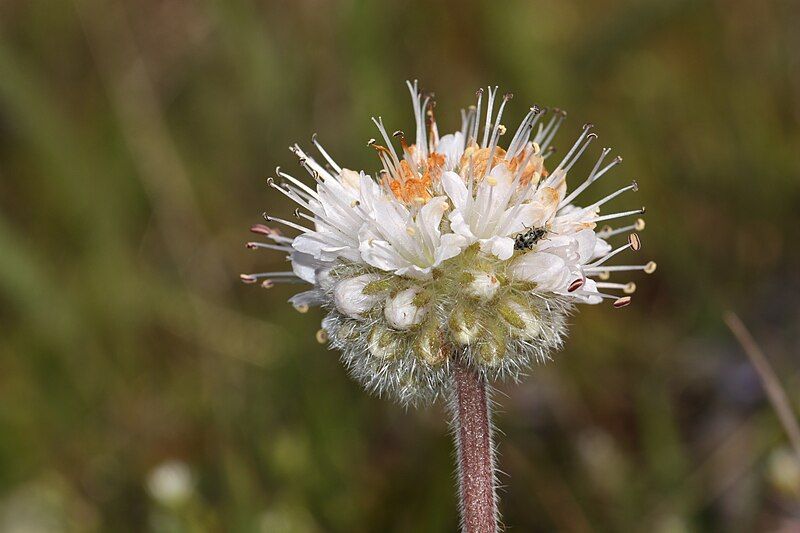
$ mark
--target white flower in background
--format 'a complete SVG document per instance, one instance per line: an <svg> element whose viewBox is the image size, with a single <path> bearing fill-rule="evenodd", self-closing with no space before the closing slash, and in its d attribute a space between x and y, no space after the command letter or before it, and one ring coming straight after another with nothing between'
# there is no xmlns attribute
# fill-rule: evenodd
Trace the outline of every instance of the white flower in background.
<svg viewBox="0 0 800 533"><path fill-rule="evenodd" d="M248 247L284 251L291 263L291 271L244 274L241 280L268 288L279 282L311 284L311 288L290 299L299 312L318 305L328 310L320 337L342 351L343 361L354 376L373 392L390 393L405 403L434 398L445 389L450 378L450 359L459 356L488 378L517 377L533 361L543 361L562 343L567 315L577 303L596 304L608 299L618 308L629 304L634 283L609 281L612 273L655 270L656 264L612 265L608 262L618 254L641 249L637 232L644 229L643 219L615 228L597 225L644 213L644 208L601 213L618 196L638 188L636 181L582 207L574 203L588 188L621 162L620 156L606 162L611 149L603 149L586 177L570 191L566 179L596 137L588 124L558 164L548 165L554 153L552 142L567 114L557 109L546 119L547 110L532 106L504 149L499 141L507 132L502 120L510 93L498 101L496 87L477 94L477 104L462 112L461 130L440 137L431 98L420 93L416 83L409 83L416 125L411 144L400 130L389 136L381 118L373 119L381 138L367 144L376 151L383 168L374 176L340 167L313 136L312 142L321 157L319 162L296 145L291 148L312 179L303 181L278 169L268 184L295 203L295 221L265 215L266 219L298 233L293 238L261 223L250 228L271 242L248 242ZM609 242L620 234L628 239L616 248Z"/></svg>
<svg viewBox="0 0 800 533"><path fill-rule="evenodd" d="M188 466L183 461L171 460L158 465L148 474L146 486L149 493L158 503L166 507L180 506L185 503L191 498L194 488L194 478Z"/></svg>

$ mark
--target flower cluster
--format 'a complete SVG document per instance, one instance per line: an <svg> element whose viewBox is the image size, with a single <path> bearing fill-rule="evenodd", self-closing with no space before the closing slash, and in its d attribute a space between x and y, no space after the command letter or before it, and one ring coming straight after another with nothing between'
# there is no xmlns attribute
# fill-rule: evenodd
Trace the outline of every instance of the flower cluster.
<svg viewBox="0 0 800 533"><path fill-rule="evenodd" d="M585 180L569 192L565 178L596 137L588 123L557 165L549 167L553 140L567 113L532 106L504 149L498 143L507 130L501 121L510 93L498 100L496 87L478 91L476 105L462 111L460 130L440 137L430 96L421 94L416 83L408 83L417 127L411 143L401 131L389 135L381 119L373 119L382 140L367 143L376 151L383 167L376 176L340 167L313 136L311 141L322 158L318 162L295 144L291 149L314 182L308 183L279 170L267 183L297 205L295 221L265 215L266 220L299 233L289 238L276 228L261 224L250 228L271 242L250 242L247 247L280 250L288 255L293 270L241 275L243 281L269 287L278 282L307 282L313 287L290 300L301 313L318 304L328 310L318 337L341 351L344 364L369 391L391 394L405 404L435 399L449 384L453 358L458 357L486 378L518 377L533 361L543 361L564 342L567 316L577 303L596 304L608 299L618 308L629 304L636 285L609 281L611 273L656 270L655 262L633 265L608 265L610 259L627 250L639 251L643 219L617 228L598 224L643 214L645 208L601 214L601 207L626 191L637 191L636 181L582 208L574 203L584 191L621 162L620 156L607 161L611 149L603 149ZM619 234L628 238L616 249L608 241Z"/></svg>

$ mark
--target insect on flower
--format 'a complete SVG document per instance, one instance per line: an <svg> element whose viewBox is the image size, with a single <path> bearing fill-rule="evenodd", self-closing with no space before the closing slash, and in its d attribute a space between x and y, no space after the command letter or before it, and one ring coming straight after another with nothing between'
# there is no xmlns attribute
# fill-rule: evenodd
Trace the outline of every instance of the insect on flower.
<svg viewBox="0 0 800 533"><path fill-rule="evenodd" d="M547 229L539 227L541 228L530 228L523 233L520 233L515 236L514 247L515 250L531 250L547 233Z"/></svg>
<svg viewBox="0 0 800 533"><path fill-rule="evenodd" d="M459 130L440 136L431 96L422 95L415 82L408 83L416 125L410 136L399 130L390 135L380 117L373 119L379 137L368 142L383 167L375 175L342 167L323 147L314 134L311 139L319 160L297 145L290 147L311 179L302 179L279 169L267 184L295 205L295 220L264 215L270 225L259 224L250 228L268 241L247 243L250 248L283 252L291 262L291 270L242 275L242 281L268 288L278 283L306 283L311 287L290 299L299 312L319 305L327 311L318 338L341 351L343 364L368 390L410 403L433 400L449 387L455 357L486 379L517 378L534 362L545 360L562 345L567 330L566 319L576 304L596 304L609 299L616 308L630 304L634 283L610 281L611 275L655 271L656 263L610 264L620 254L639 251L643 219L616 227L597 226L644 214L644 208L601 213L612 200L639 189L635 181L602 198L577 205L593 185L621 163L620 156L607 160L612 149L603 147L588 174L570 191L566 179L597 137L591 124L584 125L575 141L560 160L554 160L553 140L567 117L563 111L532 106L506 144L500 142L508 131L502 121L511 94L498 98L496 87L478 91L476 104L462 111ZM612 245L617 236L628 236L621 245ZM280 225L294 237L278 231L273 225Z"/></svg>

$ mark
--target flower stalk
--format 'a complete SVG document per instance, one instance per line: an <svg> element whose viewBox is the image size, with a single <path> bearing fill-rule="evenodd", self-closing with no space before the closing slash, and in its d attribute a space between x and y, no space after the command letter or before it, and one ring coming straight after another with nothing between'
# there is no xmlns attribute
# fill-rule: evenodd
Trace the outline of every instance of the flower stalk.
<svg viewBox="0 0 800 533"><path fill-rule="evenodd" d="M460 508L462 531L466 533L496 533L498 518L496 490L494 448L492 437L491 407L488 395L486 380L459 360L454 365L451 406L458 472Z"/></svg>

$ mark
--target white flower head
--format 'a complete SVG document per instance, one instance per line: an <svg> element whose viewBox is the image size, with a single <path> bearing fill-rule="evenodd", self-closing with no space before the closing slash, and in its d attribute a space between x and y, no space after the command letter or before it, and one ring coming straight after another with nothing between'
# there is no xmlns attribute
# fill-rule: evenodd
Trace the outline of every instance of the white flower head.
<svg viewBox="0 0 800 533"><path fill-rule="evenodd" d="M605 213L606 205L624 193L638 190L636 181L603 198L579 206L575 201L622 160L619 156L607 161L611 149L603 148L587 176L571 189L566 185L573 168L597 136L587 124L558 163L551 161L555 136L567 114L532 106L507 144L499 141L507 133L502 121L510 93L498 100L496 87L478 91L477 105L462 112L461 130L440 137L431 97L421 94L416 83L409 83L416 128L409 138L400 130L389 136L381 118L373 118L380 137L367 143L377 153L382 169L373 175L340 167L313 135L312 143L319 154L319 162L297 145L291 147L312 179L302 180L278 169L268 184L295 203L295 219L264 216L296 236L286 236L274 227L260 224L250 228L269 242L248 242L248 247L284 251L291 263L291 271L241 275L243 281L269 287L278 282L309 283L311 288L292 297L291 302L300 312L317 305L327 309L321 338L339 350L350 373L372 392L391 394L405 404L434 399L448 387L452 358L460 358L489 379L519 376L532 362L547 360L566 335L566 318L577 303L596 304L609 299L616 308L630 304L634 283L610 281L611 274L656 270L655 262L627 265L609 264L619 254L640 250L643 219L614 228L603 224L643 214L644 208ZM613 246L616 236L627 236L627 241Z"/></svg>

